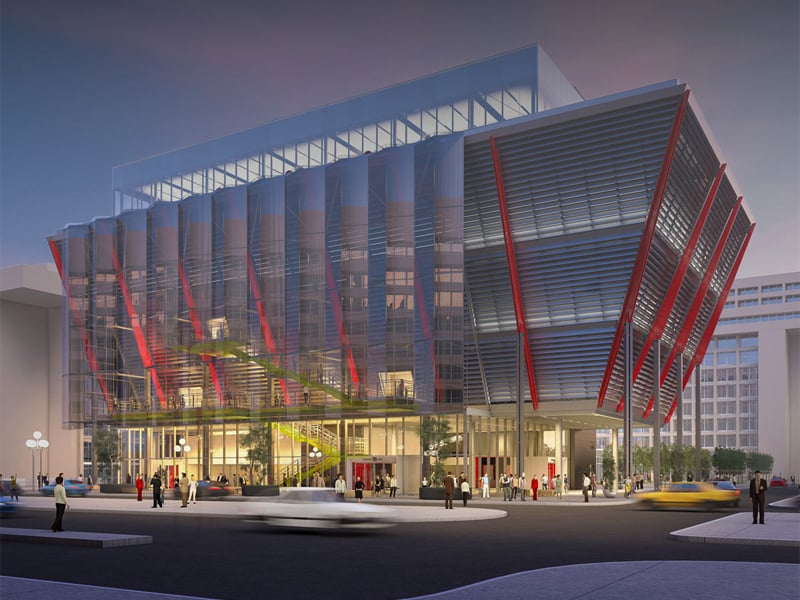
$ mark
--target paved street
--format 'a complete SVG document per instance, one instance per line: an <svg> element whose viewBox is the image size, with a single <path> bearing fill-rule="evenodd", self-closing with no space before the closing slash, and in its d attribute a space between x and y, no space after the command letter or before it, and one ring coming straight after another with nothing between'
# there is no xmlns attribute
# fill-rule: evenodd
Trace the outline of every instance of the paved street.
<svg viewBox="0 0 800 600"><path fill-rule="evenodd" d="M677 540L669 533L741 512L730 508L712 513L697 511L646 511L626 501L597 499L588 505L571 498L559 505L556 501L504 503L500 500L470 503L472 508L506 511L507 518L444 521L445 516L457 517L464 509L449 511L410 499L397 499L397 504L430 508L434 518L401 523L389 530L361 535L304 533L269 530L240 519L212 514L233 510L237 503L203 502L182 512L172 500L163 511L127 498L131 512L79 509L77 498L65 519L65 527L74 531L121 532L154 537L151 545L101 549L12 542L2 542L2 575L219 599L261 598L267 589L271 598L341 598L367 594L372 599L415 597L536 569L611 562L716 561L750 561L758 563L783 563L796 569L800 557L796 547L759 545L754 553L741 545L690 543ZM23 511L18 518L3 520L3 527L47 528L52 518L51 500L42 499L43 509ZM564 578L564 586L579 585L574 576Z"/></svg>

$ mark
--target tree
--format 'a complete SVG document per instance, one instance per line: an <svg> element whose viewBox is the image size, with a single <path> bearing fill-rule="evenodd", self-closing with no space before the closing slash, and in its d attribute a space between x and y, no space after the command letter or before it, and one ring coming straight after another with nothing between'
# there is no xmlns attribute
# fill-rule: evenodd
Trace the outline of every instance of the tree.
<svg viewBox="0 0 800 600"><path fill-rule="evenodd" d="M727 476L742 474L745 470L747 456L744 451L732 448L716 447L712 459L712 463L718 476L723 475L729 475Z"/></svg>
<svg viewBox="0 0 800 600"><path fill-rule="evenodd" d="M603 451L602 460L602 468L603 486L613 491L617 487L614 479L615 469L614 471L613 450L612 446L606 446ZM618 453L616 474L622 473L624 465L623 466L624 457Z"/></svg>
<svg viewBox="0 0 800 600"><path fill-rule="evenodd" d="M449 420L440 416L424 416L420 425L420 437L423 459L423 476L427 477L436 485L440 485L444 481L445 471L442 463L450 454L448 445L451 434ZM430 458L433 456L437 457L437 461L432 471Z"/></svg>
<svg viewBox="0 0 800 600"><path fill-rule="evenodd" d="M639 473L643 475L647 473L651 473L653 469L653 452L651 447L632 446L632 465L634 473ZM633 473L628 473L624 475L633 475Z"/></svg>
<svg viewBox="0 0 800 600"><path fill-rule="evenodd" d="M249 463L249 480L252 482L256 480L253 475L255 465L257 464L261 467L258 474L258 481L262 483L265 476L268 483L273 481L273 443L272 428L270 423L263 423L252 426L249 432L242 437L240 442L242 447L247 450L246 457Z"/></svg>
<svg viewBox="0 0 800 600"><path fill-rule="evenodd" d="M764 473L771 473L775 459L770 454L755 452L751 452L747 454L746 463L748 471L752 473L758 470Z"/></svg>
<svg viewBox="0 0 800 600"><path fill-rule="evenodd" d="M121 455L120 448L120 436L117 430L109 428L99 428L94 430L92 442L94 446L95 454L101 477L112 483L116 483L116 472L115 465L119 460Z"/></svg>

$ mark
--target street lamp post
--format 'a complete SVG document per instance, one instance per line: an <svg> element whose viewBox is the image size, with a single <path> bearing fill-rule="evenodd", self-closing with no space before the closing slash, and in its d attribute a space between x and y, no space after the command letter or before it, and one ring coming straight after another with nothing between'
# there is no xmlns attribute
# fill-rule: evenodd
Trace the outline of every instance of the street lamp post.
<svg viewBox="0 0 800 600"><path fill-rule="evenodd" d="M49 443L46 439L42 439L42 433L36 430L33 434L33 439L29 439L25 442L27 447L31 448L32 454L32 475L31 482L32 490L35 490L35 483L36 479L35 474L35 454L36 450L40 450L40 458L39 471L40 477L38 481L41 487L42 461L42 450L49 447Z"/></svg>
<svg viewBox="0 0 800 600"><path fill-rule="evenodd" d="M185 438L180 438L174 448L176 453L182 454L184 461L184 472L188 470L188 454L191 450L191 446L187 444Z"/></svg>

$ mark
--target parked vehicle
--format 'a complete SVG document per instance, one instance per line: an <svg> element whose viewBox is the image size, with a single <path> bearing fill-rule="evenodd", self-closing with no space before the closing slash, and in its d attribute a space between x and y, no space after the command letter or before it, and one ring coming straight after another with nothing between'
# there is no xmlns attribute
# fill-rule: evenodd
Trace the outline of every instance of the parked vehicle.
<svg viewBox="0 0 800 600"><path fill-rule="evenodd" d="M771 478L769 484L770 487L787 487L787 481L784 477L775 475Z"/></svg>

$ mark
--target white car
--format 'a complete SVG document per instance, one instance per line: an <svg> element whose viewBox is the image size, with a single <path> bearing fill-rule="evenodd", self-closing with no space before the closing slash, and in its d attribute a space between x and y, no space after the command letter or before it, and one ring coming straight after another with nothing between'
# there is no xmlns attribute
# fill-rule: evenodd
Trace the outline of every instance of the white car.
<svg viewBox="0 0 800 600"><path fill-rule="evenodd" d="M338 501L333 488L316 488L291 487L280 489L279 498L262 500L258 502L247 503L248 520L262 522L275 527L317 529L354 529L359 530L389 527L395 524L394 511L387 507L361 503L351 499L345 502Z"/></svg>

